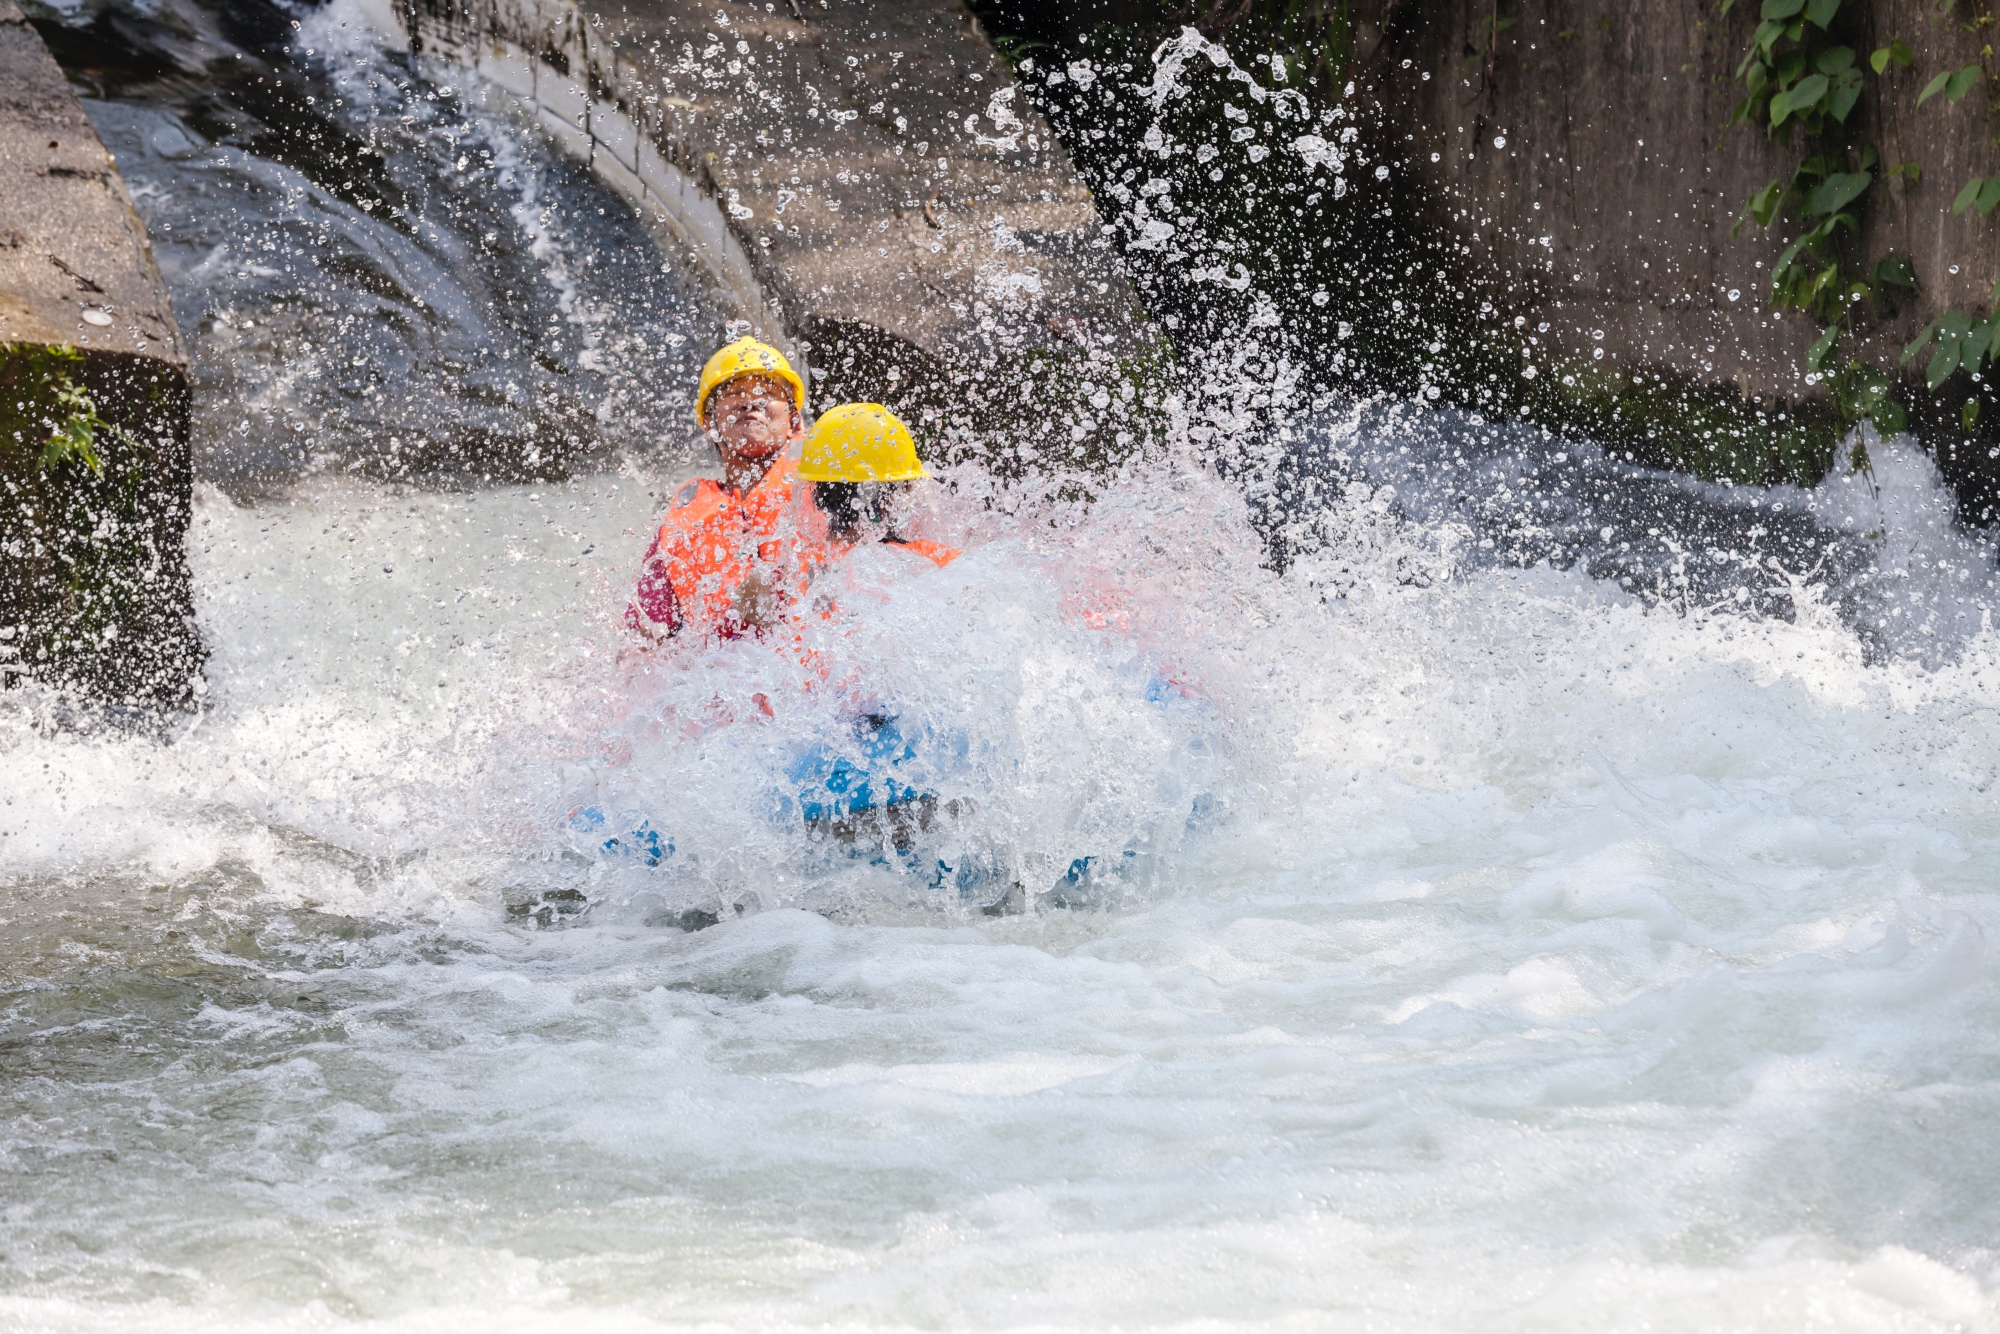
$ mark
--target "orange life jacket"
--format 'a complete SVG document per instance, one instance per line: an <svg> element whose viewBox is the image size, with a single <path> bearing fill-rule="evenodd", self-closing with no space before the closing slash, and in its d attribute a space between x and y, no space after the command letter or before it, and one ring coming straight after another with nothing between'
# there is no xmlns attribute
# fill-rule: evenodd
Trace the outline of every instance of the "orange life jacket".
<svg viewBox="0 0 2000 1334"><path fill-rule="evenodd" d="M646 556L627 618L629 625L674 634L690 626L699 633L735 638L756 631L741 620L734 601L745 580L756 574L780 607L794 600L812 554L802 549L802 537L788 521L797 461L780 458L758 483L738 495L708 477L689 481L677 493Z"/></svg>
<svg viewBox="0 0 2000 1334"><path fill-rule="evenodd" d="M907 539L894 538L886 540L892 545L898 546L927 558L940 568L947 566L962 553L959 549L950 548L940 543L923 539Z"/></svg>

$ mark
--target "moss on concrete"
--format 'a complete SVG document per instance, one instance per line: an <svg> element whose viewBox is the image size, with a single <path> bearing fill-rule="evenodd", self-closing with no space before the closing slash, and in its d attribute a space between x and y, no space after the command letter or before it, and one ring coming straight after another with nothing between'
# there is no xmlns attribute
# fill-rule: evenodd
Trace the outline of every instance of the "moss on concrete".
<svg viewBox="0 0 2000 1334"><path fill-rule="evenodd" d="M1520 408L1529 419L1553 431L1584 436L1626 461L1721 482L1768 485L1785 482L1813 485L1832 465L1843 425L1827 399L1767 402L1743 398L1732 386L1703 382L1667 371L1643 369L1628 375L1601 372L1583 363L1557 366L1538 378L1542 385L1521 396Z"/></svg>

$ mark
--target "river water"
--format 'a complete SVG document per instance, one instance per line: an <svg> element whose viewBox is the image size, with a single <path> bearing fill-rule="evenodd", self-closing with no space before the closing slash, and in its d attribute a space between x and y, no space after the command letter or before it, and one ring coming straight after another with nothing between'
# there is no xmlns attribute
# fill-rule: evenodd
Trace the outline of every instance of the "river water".
<svg viewBox="0 0 2000 1334"><path fill-rule="evenodd" d="M438 252L511 224L505 261L442 260L408 284L283 277L321 246L255 228L305 201L356 254L416 242L275 159L203 133L175 100L141 83L91 107L153 224L204 225L186 190L241 191L270 274L161 246L216 422L306 421L306 430L213 430L191 538L202 627L214 649L205 708L163 738L54 732L27 691L0 701L0 1328L25 1329L1269 1328L1363 1330L1935 1330L2000 1328L2000 890L2000 719L1989 544L1956 529L1928 461L1896 443L1813 493L1726 491L1616 469L1585 448L1392 405L1301 404L1281 420L1293 456L1340 462L1310 498L1290 492L1291 558L1280 575L1239 492L1187 461L1023 525L947 499L930 519L969 552L944 572L849 586L846 618L799 654L741 643L664 664L619 659L618 611L664 491L700 463L668 400L719 328L695 291L640 300L592 247L639 244L602 195L521 130L453 115L387 148L387 172L410 171L442 141L510 144L520 174L437 210ZM312 293L291 335L325 353L362 292L442 306L434 285L535 293L508 329L558 327L551 380L615 374L658 402L656 434L616 424L518 480L385 462L378 425L341 405L393 396L394 379L281 384L271 367L332 372L322 354L248 355L244 337ZM964 811L917 866L807 838L782 800L784 756L836 723L838 696L887 700L953 758L928 779ZM514 401L468 391L474 363L387 338L366 356L410 359L402 434ZM583 799L647 811L675 841L658 868L581 853L564 816ZM577 362L589 310L632 339L610 373ZM992 869L985 882L931 875L931 856ZM351 133L401 122L395 106L353 112ZM985 912L1012 878L1026 911Z"/></svg>

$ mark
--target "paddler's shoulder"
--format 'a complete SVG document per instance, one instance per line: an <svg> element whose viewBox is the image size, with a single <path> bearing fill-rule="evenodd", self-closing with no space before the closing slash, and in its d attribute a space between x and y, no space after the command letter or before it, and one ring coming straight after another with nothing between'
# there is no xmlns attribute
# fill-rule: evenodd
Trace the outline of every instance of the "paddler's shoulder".
<svg viewBox="0 0 2000 1334"><path fill-rule="evenodd" d="M725 495L719 483L715 479L699 477L687 480L673 493L663 520L663 527L682 528L702 521L716 510L723 502Z"/></svg>
<svg viewBox="0 0 2000 1334"><path fill-rule="evenodd" d="M687 479L675 492L668 507L675 510L685 508L704 498L712 500L720 496L722 488L715 479L703 477Z"/></svg>

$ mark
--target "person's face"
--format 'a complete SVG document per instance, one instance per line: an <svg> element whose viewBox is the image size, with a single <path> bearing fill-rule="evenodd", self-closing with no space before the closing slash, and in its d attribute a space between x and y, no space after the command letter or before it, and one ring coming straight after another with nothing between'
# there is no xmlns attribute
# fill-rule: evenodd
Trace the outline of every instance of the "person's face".
<svg viewBox="0 0 2000 1334"><path fill-rule="evenodd" d="M802 421L794 406L790 387L763 375L746 375L731 380L714 391L709 400L709 429L725 462L765 462L777 456L801 433Z"/></svg>
<svg viewBox="0 0 2000 1334"><path fill-rule="evenodd" d="M829 515L834 534L840 540L865 544L879 540L887 534L900 531L916 511L915 486L910 482L854 483L850 496ZM821 495L816 490L815 501L821 503Z"/></svg>
<svg viewBox="0 0 2000 1334"><path fill-rule="evenodd" d="M911 482L863 483L860 489L860 509L865 521L882 533L899 531L909 520L915 509L915 488Z"/></svg>

